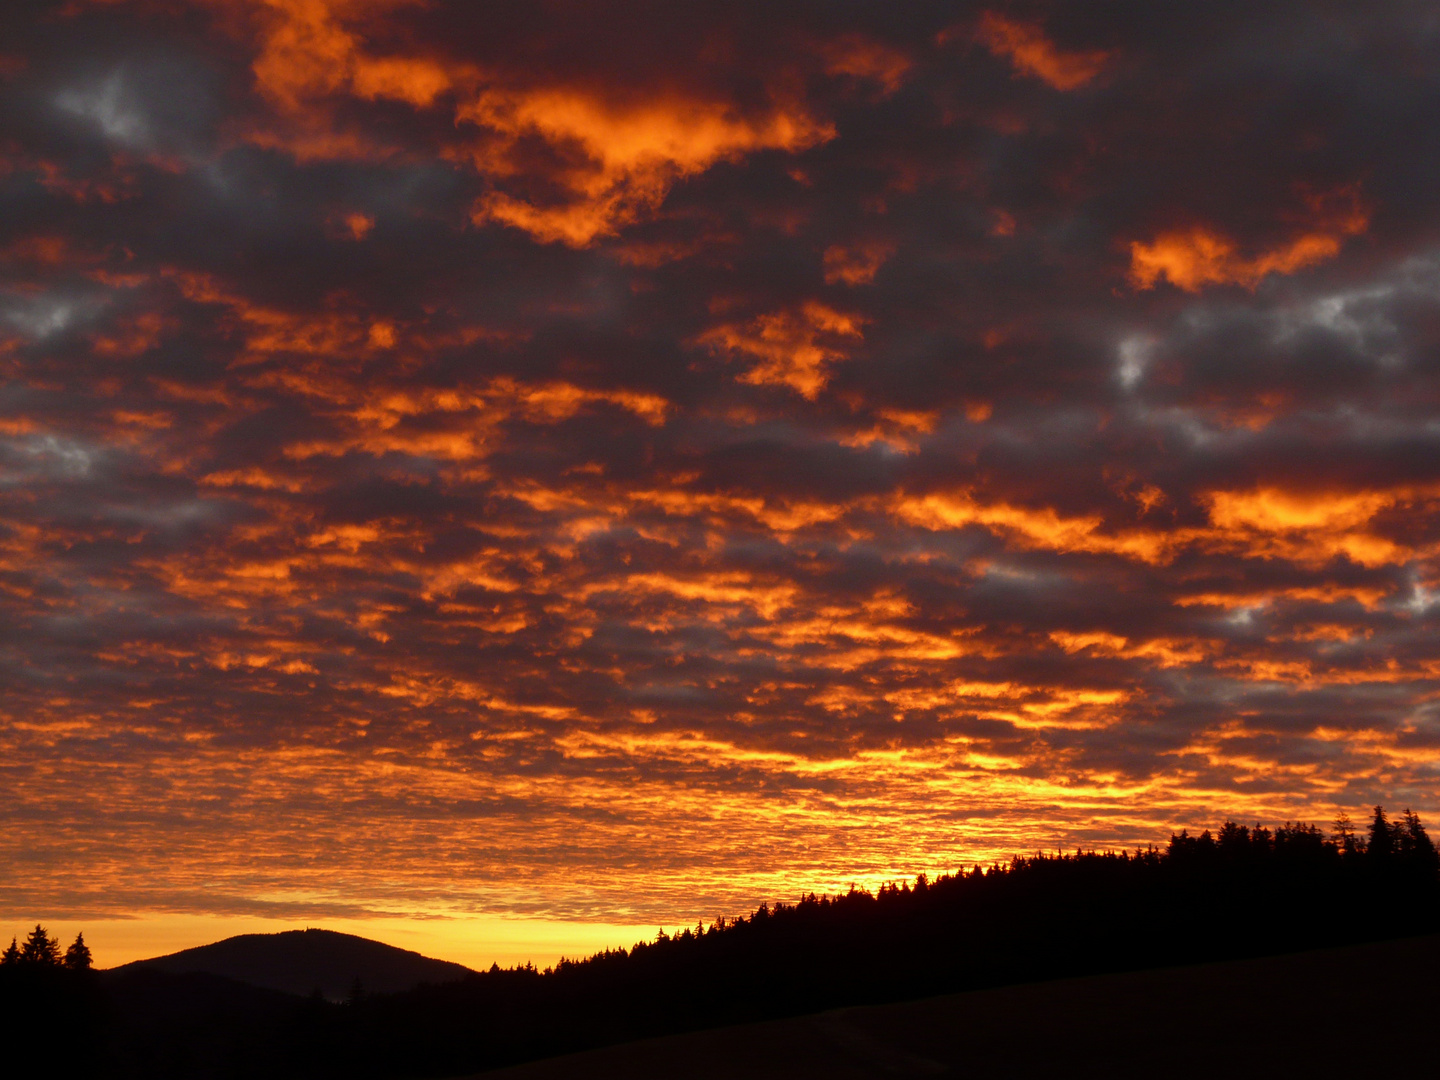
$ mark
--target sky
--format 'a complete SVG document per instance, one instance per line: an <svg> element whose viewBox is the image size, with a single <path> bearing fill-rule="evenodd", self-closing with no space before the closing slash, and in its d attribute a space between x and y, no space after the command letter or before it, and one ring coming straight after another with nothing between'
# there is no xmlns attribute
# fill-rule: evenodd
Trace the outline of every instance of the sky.
<svg viewBox="0 0 1440 1080"><path fill-rule="evenodd" d="M5 7L0 57L0 929L83 928L102 965L258 928L333 925L476 965L580 954L775 900L953 869L1026 851L1161 844L1172 829L1364 815L1373 803L1440 814L1440 140L1440 15L1432 3L579 3L404 0L72 0Z"/></svg>

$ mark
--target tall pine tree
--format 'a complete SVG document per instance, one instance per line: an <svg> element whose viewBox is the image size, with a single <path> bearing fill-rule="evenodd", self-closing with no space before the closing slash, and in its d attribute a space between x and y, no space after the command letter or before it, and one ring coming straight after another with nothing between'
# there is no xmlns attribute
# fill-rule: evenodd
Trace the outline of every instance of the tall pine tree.
<svg viewBox="0 0 1440 1080"><path fill-rule="evenodd" d="M76 939L66 950L63 961L64 966L68 969L78 971L92 969L92 956L90 950L83 940L83 933L77 933Z"/></svg>
<svg viewBox="0 0 1440 1080"><path fill-rule="evenodd" d="M1440 856L1417 815L1407 807L1399 824L1400 850L1407 863L1419 869L1432 872L1440 868Z"/></svg>
<svg viewBox="0 0 1440 1080"><path fill-rule="evenodd" d="M1390 824L1381 806L1377 805L1374 809L1374 814L1370 828L1366 852L1368 858L1376 864L1389 863L1395 853L1395 838Z"/></svg>

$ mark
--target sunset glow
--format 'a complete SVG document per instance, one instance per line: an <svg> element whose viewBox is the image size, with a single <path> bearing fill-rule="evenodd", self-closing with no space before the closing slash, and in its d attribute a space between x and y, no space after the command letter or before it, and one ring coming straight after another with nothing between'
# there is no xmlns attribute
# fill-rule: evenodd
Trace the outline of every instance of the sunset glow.
<svg viewBox="0 0 1440 1080"><path fill-rule="evenodd" d="M1181 5L872 7L468 5L419 0L82 0L20 6L0 46L0 770L5 828L0 930L40 921L84 931L102 965L259 928L331 925L472 965L555 960L812 891L833 892L1034 851L1145 844L1222 819L1327 821L1378 803L1440 814L1440 235L1423 137L1437 27L1409 7L1338 14L1326 33L1297 31L1301 7L1202 15Z"/></svg>

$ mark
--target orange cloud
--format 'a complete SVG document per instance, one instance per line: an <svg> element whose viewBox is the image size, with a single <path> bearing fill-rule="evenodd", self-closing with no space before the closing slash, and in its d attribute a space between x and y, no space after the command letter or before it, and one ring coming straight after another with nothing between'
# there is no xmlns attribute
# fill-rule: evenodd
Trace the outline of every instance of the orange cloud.
<svg viewBox="0 0 1440 1080"><path fill-rule="evenodd" d="M1077 52L1061 50L1050 41L1038 25L1015 20L993 12L986 12L981 17L977 32L977 39L995 55L1009 60L1018 72L1038 78L1060 91L1075 90L1091 81L1103 70L1111 57L1111 52L1096 50Z"/></svg>
<svg viewBox="0 0 1440 1080"><path fill-rule="evenodd" d="M934 431L939 421L939 413L888 409L882 409L877 412L877 422L868 428L841 437L837 440L845 446L866 447L882 441L898 452L913 453L919 449L918 436L928 434Z"/></svg>
<svg viewBox="0 0 1440 1080"><path fill-rule="evenodd" d="M746 324L727 324L708 330L697 342L713 349L746 355L758 361L755 366L738 378L748 384L789 386L808 400L815 400L828 381L827 366L849 355L841 343L863 339L862 327L867 320L860 316L844 314L813 301L805 304L796 312L783 311L759 316Z"/></svg>
<svg viewBox="0 0 1440 1080"><path fill-rule="evenodd" d="M1210 526L1198 528L1107 529L1099 515L1066 516L1049 507L1029 508L998 500L985 500L968 491L898 496L888 502L889 511L900 520L929 529L956 529L979 525L1023 548L1114 555L1155 565L1169 564L1184 549L1262 559L1281 559L1312 567L1341 556L1366 567L1401 565L1417 557L1433 555L1433 548L1416 549L1389 539L1377 531L1375 518L1384 511L1398 509L1412 510L1436 497L1435 491L1397 490L1306 494L1265 487L1252 491L1213 491L1200 496L1209 511ZM1177 599L1179 605L1214 603L1229 606L1225 597L1208 596Z"/></svg>
<svg viewBox="0 0 1440 1080"><path fill-rule="evenodd" d="M1252 289L1269 273L1287 274L1334 257L1340 249L1341 238L1330 234L1308 234L1280 247L1248 259L1240 256L1233 242L1205 229L1197 228L1188 232L1162 234L1152 244L1131 243L1132 265L1129 279L1138 289L1150 289L1163 277L1184 290L1193 292L1208 284L1237 284Z"/></svg>
<svg viewBox="0 0 1440 1080"><path fill-rule="evenodd" d="M234 362L238 366L258 364L286 354L322 358L350 358L390 348L395 344L395 328L392 324L372 320L359 311L333 310L299 313L255 304L208 275L173 270L166 272L188 301L224 306L243 338L243 349ZM348 384L340 371L326 365L298 366L288 365L255 377L256 385L274 383L315 396L343 400Z"/></svg>
<svg viewBox="0 0 1440 1080"><path fill-rule="evenodd" d="M829 43L822 48L826 73L872 80L878 84L886 96L898 90L912 66L910 58L901 51L860 35L851 34Z"/></svg>
<svg viewBox="0 0 1440 1080"><path fill-rule="evenodd" d="M137 356L156 346L167 329L173 329L175 324L155 312L143 312L132 317L121 319L115 331L107 334L97 334L92 336L92 347L98 356L126 358Z"/></svg>
<svg viewBox="0 0 1440 1080"><path fill-rule="evenodd" d="M373 230L375 223L374 217L358 211L350 211L330 215L325 222L327 234L334 238L361 241Z"/></svg>
<svg viewBox="0 0 1440 1080"><path fill-rule="evenodd" d="M381 17L416 0L258 0L260 50L253 67L258 88L295 129L254 128L247 137L256 144L284 149L303 159L387 157L394 149L376 143L373 133L341 125L331 104L337 99L389 100L426 110L453 99L456 123L480 129L482 137L448 148L447 157L467 163L495 184L535 181L563 192L563 198L541 200L495 187L475 202L471 217L477 225L497 223L521 229L540 241L583 247L654 211L677 180L698 174L714 164L760 150L802 151L834 137L834 127L816 119L797 101L778 99L762 114L742 114L729 103L661 92L630 103L608 100L595 90L558 84L515 85L478 66L437 55L375 54L367 40ZM899 77L898 59L877 47L844 53L855 72L886 81ZM532 150L519 143L541 140L553 150L553 160L538 165Z"/></svg>
<svg viewBox="0 0 1440 1080"><path fill-rule="evenodd" d="M375 455L398 452L459 462L485 458L502 438L502 426L515 420L542 425L560 423L595 405L606 404L625 410L652 427L664 424L672 404L657 395L620 388L588 388L561 381L525 384L508 377L498 377L483 385L436 391L377 390L345 383L318 385L301 381L291 387L300 392L328 394L351 421L350 430L340 437L291 443L285 450L287 458L300 461L319 456L341 456L354 451Z"/></svg>
<svg viewBox="0 0 1440 1080"><path fill-rule="evenodd" d="M488 145L472 157L477 169L498 179L521 171L508 152L523 137L538 137L556 148L578 151L581 160L557 177L570 197L556 205L542 205L495 190L477 201L472 215L476 224L498 222L526 230L539 240L582 247L655 209L677 180L702 172L713 164L759 150L774 149L798 152L834 137L834 127L814 121L799 105L778 105L760 118L739 116L726 104L667 97L627 106L611 105L588 93L559 87L527 90L486 90L459 108L456 119L481 127L503 139L501 149Z"/></svg>
<svg viewBox="0 0 1440 1080"><path fill-rule="evenodd" d="M373 20L395 9L416 4L417 0L255 0L251 7L260 25L260 51L252 66L258 89L288 113L304 114L317 98L346 93L367 100L389 99L425 108L433 104L436 98L460 82L472 81L477 75L471 66L420 56L375 56L366 49L360 20Z"/></svg>
<svg viewBox="0 0 1440 1080"><path fill-rule="evenodd" d="M1116 533L1106 531L1101 516L1065 516L1049 507L1031 508L1000 501L988 501L977 498L973 492L962 491L921 495L899 495L890 502L890 512L900 520L929 529L958 529L970 526L980 526L1011 539L1022 547L1063 551L1114 554L1151 563L1164 563L1172 556L1176 538L1164 532L1138 530Z"/></svg>
<svg viewBox="0 0 1440 1080"><path fill-rule="evenodd" d="M1159 235L1152 243L1131 242L1130 284L1139 289L1151 289L1162 277L1185 291L1196 292L1203 286L1213 284L1237 284L1252 290L1271 273L1288 274L1337 256L1346 237L1364 233L1370 219L1354 188L1346 188L1325 197L1306 199L1317 219L1310 227L1290 241L1246 258L1234 241L1204 226Z"/></svg>
<svg viewBox="0 0 1440 1080"><path fill-rule="evenodd" d="M1163 667L1175 667L1204 661L1212 650L1196 641L1159 638L1133 643L1126 637L1102 631L1083 633L1052 631L1048 636L1067 653L1091 652L1095 655L1127 659L1142 659Z"/></svg>
<svg viewBox="0 0 1440 1080"><path fill-rule="evenodd" d="M65 237L50 235L34 235L19 239L0 252L0 257L6 260L27 263L34 263L47 266L57 266L65 262L70 255L69 243Z"/></svg>
<svg viewBox="0 0 1440 1080"><path fill-rule="evenodd" d="M1372 526L1378 513L1402 505L1412 506L1424 498L1423 494L1407 490L1301 493L1267 487L1246 491L1215 491L1204 496L1212 522L1220 532L1216 540L1223 545L1242 546L1254 557L1281 558L1313 566L1341 556L1368 568L1407 562L1416 552L1377 533Z"/></svg>
<svg viewBox="0 0 1440 1080"><path fill-rule="evenodd" d="M825 250L823 258L825 284L843 283L851 286L871 283L880 268L895 252L895 244L885 241L875 241L850 246L832 245Z"/></svg>
<svg viewBox="0 0 1440 1080"><path fill-rule="evenodd" d="M681 518L704 516L717 527L736 524L737 519L753 521L781 536L799 529L832 522L843 516L847 509L846 505L821 502L799 502L761 497L689 492L680 487L635 490L624 493L624 498L634 503L657 508L666 514Z"/></svg>

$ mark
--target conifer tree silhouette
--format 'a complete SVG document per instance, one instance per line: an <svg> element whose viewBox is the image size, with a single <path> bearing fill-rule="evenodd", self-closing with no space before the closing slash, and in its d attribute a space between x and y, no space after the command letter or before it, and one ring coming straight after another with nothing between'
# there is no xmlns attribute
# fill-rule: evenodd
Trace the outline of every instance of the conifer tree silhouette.
<svg viewBox="0 0 1440 1080"><path fill-rule="evenodd" d="M1381 805L1374 808L1374 814L1370 828L1366 852L1369 859L1373 862L1379 864L1390 862L1395 852L1396 845L1393 831Z"/></svg>
<svg viewBox="0 0 1440 1080"><path fill-rule="evenodd" d="M42 925L37 924L20 949L19 960L22 964L38 966L58 966L61 961L58 939L50 937Z"/></svg>
<svg viewBox="0 0 1440 1080"><path fill-rule="evenodd" d="M1246 853L1249 849L1250 839L1249 829L1228 819L1222 826L1216 838L1221 851L1231 858L1236 858Z"/></svg>
<svg viewBox="0 0 1440 1080"><path fill-rule="evenodd" d="M1335 819L1332 826L1331 839L1343 858L1350 859L1364 852L1364 841L1356 835L1353 823L1348 814L1342 812Z"/></svg>
<svg viewBox="0 0 1440 1080"><path fill-rule="evenodd" d="M1440 869L1440 856L1425 830L1418 816L1407 807L1398 828L1400 851L1407 863L1419 870L1430 872Z"/></svg>
<svg viewBox="0 0 1440 1080"><path fill-rule="evenodd" d="M0 966L10 967L19 962L20 953L16 938L12 936L12 941L0 956Z"/></svg>
<svg viewBox="0 0 1440 1080"><path fill-rule="evenodd" d="M77 933L75 941L69 946L64 955L63 964L67 969L77 971L90 970L92 966L92 956L90 950L83 940L83 933Z"/></svg>

